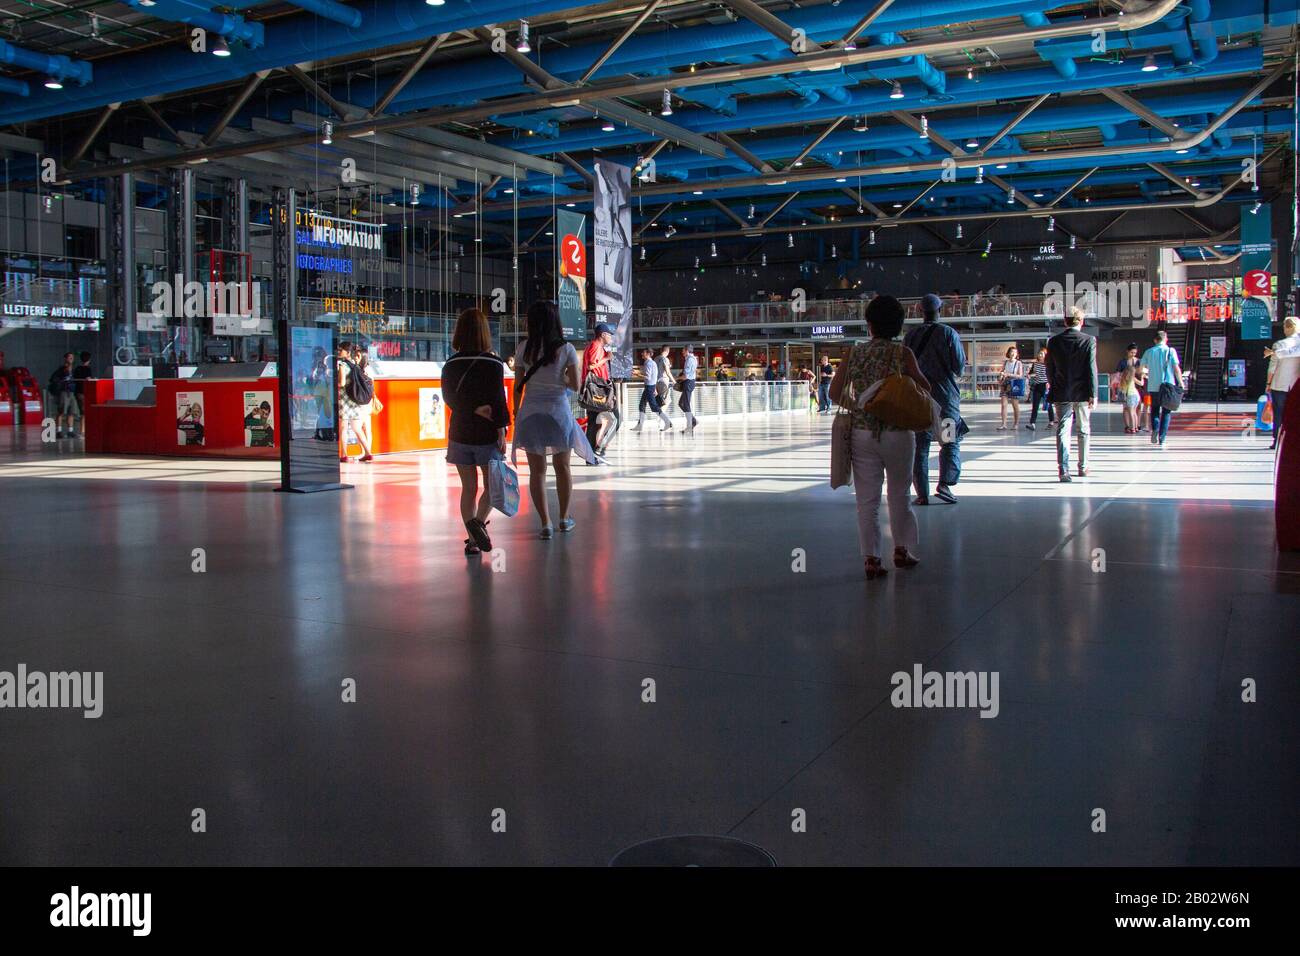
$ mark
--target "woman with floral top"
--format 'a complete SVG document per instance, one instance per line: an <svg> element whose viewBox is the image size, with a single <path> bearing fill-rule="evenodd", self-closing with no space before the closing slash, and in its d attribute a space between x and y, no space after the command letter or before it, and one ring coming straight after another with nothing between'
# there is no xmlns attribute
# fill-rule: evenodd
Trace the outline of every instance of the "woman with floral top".
<svg viewBox="0 0 1300 956"><path fill-rule="evenodd" d="M866 343L856 344L847 359L839 364L830 388L831 399L851 412L851 461L857 507L860 544L868 580L887 574L880 561L879 511L882 479L886 482L890 527L894 544L893 559L896 568L914 568L920 561L910 551L918 544L918 528L909 497L915 437L911 430L886 424L860 409L858 400L873 384L897 372L908 376L928 392L929 384L910 349L894 340L902 331L905 314L902 306L893 296L877 296L867 306L866 319L872 338Z"/></svg>

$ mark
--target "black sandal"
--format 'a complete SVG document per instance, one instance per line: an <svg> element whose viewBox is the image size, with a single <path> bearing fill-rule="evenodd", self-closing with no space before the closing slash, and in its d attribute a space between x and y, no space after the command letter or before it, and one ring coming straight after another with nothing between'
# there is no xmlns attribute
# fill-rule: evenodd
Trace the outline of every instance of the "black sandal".
<svg viewBox="0 0 1300 956"><path fill-rule="evenodd" d="M471 519L466 525L468 531L473 541L481 551L492 551L492 546L491 541L486 529L487 522L481 521L476 517Z"/></svg>
<svg viewBox="0 0 1300 956"><path fill-rule="evenodd" d="M481 551L477 545L472 540L467 538L464 542L465 545L464 552L466 556L473 556L480 555Z"/></svg>

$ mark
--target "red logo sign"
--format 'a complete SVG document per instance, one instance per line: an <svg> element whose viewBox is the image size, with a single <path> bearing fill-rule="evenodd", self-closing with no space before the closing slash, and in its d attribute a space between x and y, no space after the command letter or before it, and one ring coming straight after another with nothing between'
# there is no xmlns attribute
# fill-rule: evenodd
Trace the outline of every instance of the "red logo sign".
<svg viewBox="0 0 1300 956"><path fill-rule="evenodd" d="M578 278L585 278L586 272L586 253L584 244L579 238L571 234L566 234L561 241L561 271L562 275Z"/></svg>
<svg viewBox="0 0 1300 956"><path fill-rule="evenodd" d="M1266 297L1272 294L1271 274L1264 270L1252 270L1245 273L1243 280L1243 290L1245 295Z"/></svg>

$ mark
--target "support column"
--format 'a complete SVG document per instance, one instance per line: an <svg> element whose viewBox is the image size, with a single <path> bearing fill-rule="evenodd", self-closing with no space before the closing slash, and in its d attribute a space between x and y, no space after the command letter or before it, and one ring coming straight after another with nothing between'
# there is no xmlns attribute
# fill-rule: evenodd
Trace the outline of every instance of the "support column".
<svg viewBox="0 0 1300 956"><path fill-rule="evenodd" d="M107 262L109 300L107 321L110 343L132 349L137 341L137 275L135 265L134 234L135 184L133 174L126 173L107 181L105 190L106 240L105 255ZM112 364L118 364L117 355L111 355ZM118 325L122 330L119 337L117 330Z"/></svg>
<svg viewBox="0 0 1300 956"><path fill-rule="evenodd" d="M180 281L183 294L184 285L195 278L195 239L194 172L189 166L170 170L170 191L167 207L167 245L168 281ZM187 351L191 362L201 362L203 358L203 336L206 324L203 319L174 316L171 323L187 330L185 344L177 346L176 351Z"/></svg>

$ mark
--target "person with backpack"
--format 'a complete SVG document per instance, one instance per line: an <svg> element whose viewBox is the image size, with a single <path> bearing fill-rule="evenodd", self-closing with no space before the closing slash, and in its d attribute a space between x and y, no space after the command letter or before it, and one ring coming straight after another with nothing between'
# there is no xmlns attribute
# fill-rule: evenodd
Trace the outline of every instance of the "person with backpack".
<svg viewBox="0 0 1300 956"><path fill-rule="evenodd" d="M954 504L958 501L950 489L960 481L961 468L960 441L967 428L961 416L961 395L959 381L965 367L965 354L957 331L937 321L944 304L938 295L931 293L922 299L923 324L910 330L903 342L915 355L918 366L930 384L932 398L940 405L940 421L951 421L953 430L952 440L939 446L939 481L934 497L947 504ZM930 505L929 480L929 458L931 442L941 437L926 431L916 433L913 472L913 482L916 494L915 505Z"/></svg>
<svg viewBox="0 0 1300 956"><path fill-rule="evenodd" d="M442 392L451 415L448 437L447 462L456 467L460 480L460 513L469 537L464 542L466 556L492 552L492 543L486 529L492 504L489 488L489 462L504 460L507 430L510 422L504 383L505 364L493 351L489 324L486 315L479 309L471 308L460 312L450 341L455 352L444 365L442 373ZM483 495L478 499L479 471L482 475Z"/></svg>
<svg viewBox="0 0 1300 956"><path fill-rule="evenodd" d="M602 321L595 326L595 335L583 353L583 383L580 401L588 412L586 434L589 443L599 456L603 456L621 424L616 391L612 385L610 367L610 354L614 333L613 327Z"/></svg>
<svg viewBox="0 0 1300 956"><path fill-rule="evenodd" d="M74 376L74 353L69 352L64 355L62 364L50 375L48 389L53 404L58 438L75 438L74 423L78 418L76 398L76 384Z"/></svg>
<svg viewBox="0 0 1300 956"><path fill-rule="evenodd" d="M917 546L919 532L908 494L914 458L914 431L900 425L890 424L865 411L859 403L873 386L895 375L907 376L928 394L930 385L910 348L894 340L902 331L905 315L902 305L893 296L881 295L869 302L865 316L872 337L868 342L855 344L847 359L839 364L829 392L832 400L850 411L850 460L857 507L859 539L868 581L887 574L880 560L879 510L882 480L886 482L890 526L894 544L893 561L896 568L914 568L920 561L911 551Z"/></svg>
<svg viewBox="0 0 1300 956"><path fill-rule="evenodd" d="M541 523L539 539L551 540L557 527L561 533L571 532L577 522L568 514L572 490L571 453L575 451L587 462L599 461L575 419L570 405L570 395L578 390L581 361L574 346L564 340L558 307L554 301L538 301L531 305L527 314L527 336L516 351L517 374L514 383L516 418L514 447L525 451L529 467L529 486L530 496ZM559 507L559 523L552 528L546 490L546 475L548 458L555 470Z"/></svg>
<svg viewBox="0 0 1300 956"><path fill-rule="evenodd" d="M341 430L342 451L339 459L344 462L351 461L346 452L349 426L363 451L362 462L373 461L370 436L370 421L374 396L373 381L367 371L368 357L363 349L346 342L340 349L339 387L340 393L340 414L343 424Z"/></svg>

